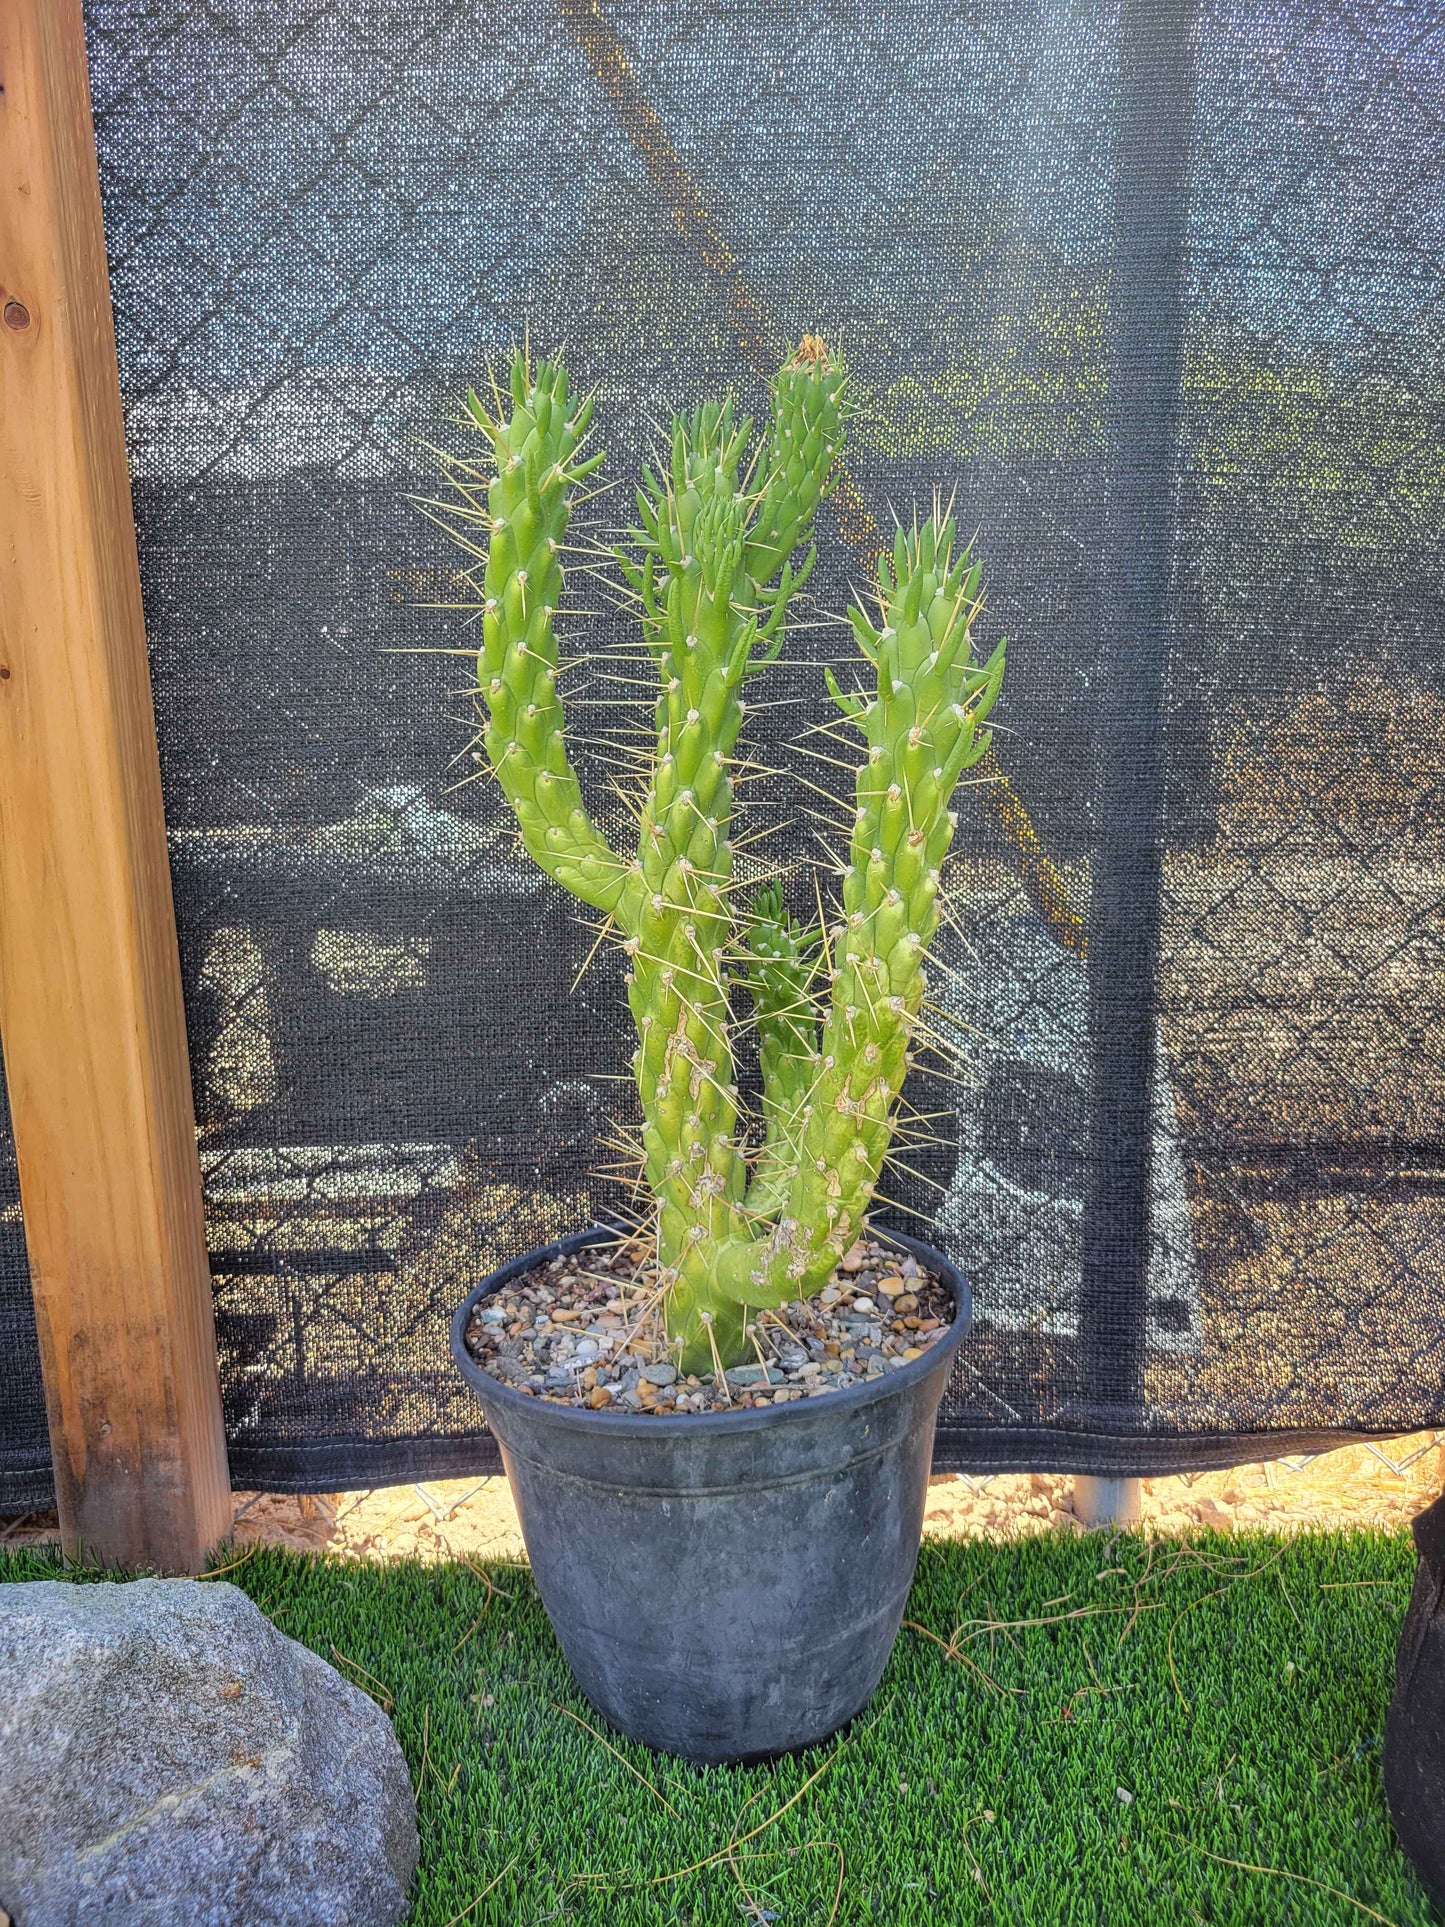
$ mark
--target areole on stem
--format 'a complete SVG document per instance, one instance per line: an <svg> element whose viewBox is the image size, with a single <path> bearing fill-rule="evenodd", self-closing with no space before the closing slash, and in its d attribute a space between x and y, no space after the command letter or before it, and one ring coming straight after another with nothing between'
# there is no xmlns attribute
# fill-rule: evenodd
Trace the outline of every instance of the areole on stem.
<svg viewBox="0 0 1445 1927"><path fill-rule="evenodd" d="M813 569L812 521L844 442L845 380L820 339L807 336L772 384L769 424L758 442L727 401L673 420L668 458L637 490L638 524L614 558L637 603L643 636L657 670L656 743L640 801L637 851L620 855L589 817L567 749L554 621L564 590L562 550L577 489L604 459L585 452L593 405L574 403L563 364L517 357L492 413L473 394L468 413L490 445L492 464L448 463L458 496L448 528L484 565L478 671L486 752L535 862L613 925L628 956L645 1182L652 1191L668 1331L686 1371L706 1372L745 1358L747 1312L815 1292L860 1232L891 1140L954 821L948 807L958 779L989 747L985 720L1001 689L1005 645L975 664L970 629L980 607L980 571L946 517L903 530L878 564L876 616L850 611L870 693L846 696L828 671L829 694L862 741L840 914L830 928L803 928L787 914L777 882L737 903L731 835L743 685L779 656L790 604ZM761 1134L752 1142L734 1076L735 995L749 992L763 1079Z"/></svg>

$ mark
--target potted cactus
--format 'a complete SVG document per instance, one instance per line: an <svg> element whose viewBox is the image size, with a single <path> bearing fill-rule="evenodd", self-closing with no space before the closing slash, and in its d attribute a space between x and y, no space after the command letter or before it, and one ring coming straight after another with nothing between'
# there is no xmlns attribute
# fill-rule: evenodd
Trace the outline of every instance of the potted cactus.
<svg viewBox="0 0 1445 1927"><path fill-rule="evenodd" d="M1005 653L973 659L981 573L946 517L901 529L877 566L877 610L850 612L868 691L827 690L859 744L854 823L836 920L806 931L787 912L776 876L745 897L733 866L734 785L746 685L780 655L789 613L813 566L810 531L845 439L845 378L821 341L809 336L772 383L770 421L759 439L726 402L673 422L669 449L637 491L638 524L612 554L655 675L656 744L638 775L636 849L616 850L590 817L567 749L555 625L574 498L604 457L587 451L592 403L574 401L563 365L518 356L492 410L469 398L489 459L448 462L452 532L484 564L479 682L485 750L532 861L602 918L626 953L643 1180L654 1209L627 1236L592 1227L484 1278L456 1313L452 1347L504 1452L538 1586L570 1663L592 1702L621 1730L700 1762L762 1757L821 1740L873 1692L896 1634L916 1559L936 1407L970 1314L967 1284L938 1252L868 1225L918 1022L956 782L983 754ZM762 1103L747 1116L733 1057L741 1025L755 1031Z"/></svg>

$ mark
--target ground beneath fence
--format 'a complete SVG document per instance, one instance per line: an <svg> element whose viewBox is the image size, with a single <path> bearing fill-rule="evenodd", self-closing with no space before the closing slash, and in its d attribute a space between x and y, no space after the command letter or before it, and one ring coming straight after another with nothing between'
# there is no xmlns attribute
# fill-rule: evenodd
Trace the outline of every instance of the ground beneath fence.
<svg viewBox="0 0 1445 1927"><path fill-rule="evenodd" d="M1197 1528L1279 1530L1363 1527L1391 1530L1405 1525L1445 1488L1445 1433L1431 1431L1317 1455L1258 1462L1226 1470L1151 1479L1144 1481L1144 1524L1168 1534ZM516 1558L525 1551L506 1478L487 1477L301 1497L238 1492L234 1537L240 1545L267 1544L374 1559ZM931 1480L924 1530L932 1536L1000 1538L1052 1528L1080 1529L1072 1507L1073 1478L1052 1474L942 1475ZM0 1544L42 1543L56 1537L54 1514L33 1514L0 1527Z"/></svg>

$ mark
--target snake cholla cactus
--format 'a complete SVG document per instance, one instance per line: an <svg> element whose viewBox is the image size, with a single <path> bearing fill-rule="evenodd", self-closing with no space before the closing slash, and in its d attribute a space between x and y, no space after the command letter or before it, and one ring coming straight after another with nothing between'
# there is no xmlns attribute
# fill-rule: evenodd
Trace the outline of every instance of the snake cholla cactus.
<svg viewBox="0 0 1445 1927"><path fill-rule="evenodd" d="M588 815L565 743L554 620L563 589L562 553L573 495L603 457L584 454L592 405L574 403L562 364L516 359L494 415L472 396L470 414L491 443L492 472L456 464L461 542L485 562L479 684L486 709L485 748L532 856L546 872L614 923L629 958L628 996L639 1039L634 1062L670 1335L688 1371L730 1365L745 1356L747 1312L815 1291L860 1231L887 1151L922 997L942 863L954 830L948 805L959 775L982 756L1004 666L1002 644L985 664L974 663L969 629L979 606L979 572L947 521L900 533L878 570L878 621L855 609L853 631L877 681L869 696L832 694L865 743L840 920L829 930L804 931L784 913L780 888L766 886L745 910L735 900L730 830L743 684L780 651L788 605L812 568L809 532L843 442L843 379L821 343L809 337L773 382L769 427L751 454L752 424L715 403L673 423L668 463L644 477L630 551L617 558L638 600L644 637L657 666L656 737L635 853L616 853ZM745 985L752 999L764 1087L762 1143L750 1149L735 1078L733 993Z"/></svg>

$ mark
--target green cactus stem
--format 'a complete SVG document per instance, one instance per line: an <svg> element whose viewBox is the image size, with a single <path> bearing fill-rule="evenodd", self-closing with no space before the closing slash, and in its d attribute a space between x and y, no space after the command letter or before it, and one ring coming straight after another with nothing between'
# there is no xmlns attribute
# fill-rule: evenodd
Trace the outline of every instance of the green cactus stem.
<svg viewBox="0 0 1445 1927"><path fill-rule="evenodd" d="M829 931L805 929L788 916L776 882L738 907L733 867L734 768L747 682L780 652L789 605L811 571L810 529L843 442L844 378L819 341L809 337L773 383L769 427L751 458L752 424L715 402L673 422L666 466L644 476L630 545L616 557L638 603L643 635L659 672L655 743L634 856L616 854L587 815L565 745L554 620L563 592L562 552L573 494L602 458L583 455L591 404L573 407L561 364L516 362L494 418L473 398L471 416L490 443L496 472L486 481L459 464L460 541L485 559L479 689L487 714L482 740L532 856L548 874L614 922L627 955L645 1179L653 1194L667 1330L685 1370L704 1372L746 1357L748 1311L814 1291L861 1230L889 1145L922 997L956 782L987 750L986 718L1002 685L1004 647L976 665L969 633L980 604L980 573L947 521L902 532L878 569L879 622L855 609L853 631L877 681L871 697L833 695L865 745L840 919ZM760 1142L751 1143L733 1068L734 993L745 987L752 1000L763 1086Z"/></svg>
<svg viewBox="0 0 1445 1927"><path fill-rule="evenodd" d="M592 412L591 399L573 409L563 366L543 361L532 375L519 357L510 374L511 409L490 416L474 392L468 399L468 413L490 442L495 468L482 503L468 473L453 473L460 495L487 535L483 598L483 645L478 658L479 688L489 716L482 738L493 770L514 812L527 850L544 871L589 905L615 917L635 880L634 869L613 853L587 813L566 748L554 618L563 593L562 547L567 533L572 493L605 459L601 452L581 459Z"/></svg>
<svg viewBox="0 0 1445 1927"><path fill-rule="evenodd" d="M1002 642L982 666L974 663L969 630L980 606L980 568L963 548L956 556L954 524L930 521L911 533L898 530L893 553L879 562L880 625L858 609L851 616L862 654L877 668L872 699L834 697L862 733L867 752L857 775L854 825L843 891L843 916L828 934L829 1001L811 1085L802 1106L797 1158L787 1199L768 1237L720 1258L721 1288L749 1303L768 1305L816 1290L861 1230L891 1140L895 1111L926 986L926 953L938 924L937 890L957 821L949 807L959 777L986 753L990 738L983 725L1000 692L1006 660Z"/></svg>
<svg viewBox="0 0 1445 1927"><path fill-rule="evenodd" d="M788 1198L801 1147L801 1129L815 1074L820 1022L814 994L822 950L815 933L807 932L786 913L780 884L771 881L755 893L746 930L747 984L752 998L763 1087L762 1106L763 1141L757 1155L748 1192L748 1208L756 1219L774 1220Z"/></svg>

